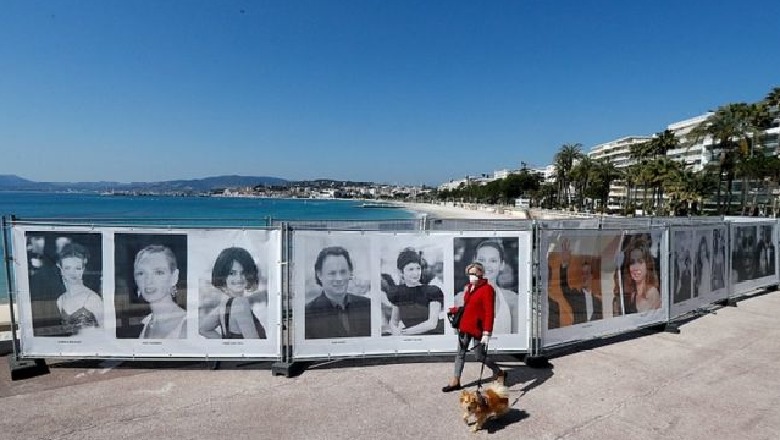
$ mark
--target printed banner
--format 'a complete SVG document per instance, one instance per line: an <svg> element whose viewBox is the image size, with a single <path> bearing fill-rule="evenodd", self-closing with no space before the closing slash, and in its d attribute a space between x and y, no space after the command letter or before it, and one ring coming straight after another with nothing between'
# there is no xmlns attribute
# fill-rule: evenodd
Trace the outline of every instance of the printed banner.
<svg viewBox="0 0 780 440"><path fill-rule="evenodd" d="M670 284L671 294L670 317L673 318L708 305L718 300L728 297L729 275L726 262L726 235L727 227L723 226L691 227L671 227L670 232L671 241L670 248L674 250L671 255L671 269Z"/></svg>
<svg viewBox="0 0 780 440"><path fill-rule="evenodd" d="M739 295L774 284L778 284L778 274L776 250L776 222L740 222L730 224L731 236L731 273L732 295Z"/></svg>
<svg viewBox="0 0 780 440"><path fill-rule="evenodd" d="M543 296L543 345L548 346L613 334L666 320L668 311L668 302L665 290L665 263L660 256L665 252L664 233L660 230L644 231L574 230L542 231L541 242L542 255L547 264L542 264Z"/></svg>
<svg viewBox="0 0 780 440"><path fill-rule="evenodd" d="M294 355L297 359L372 354L451 352L457 348L455 333L446 318L446 311L463 298L460 294L467 281L464 268L471 262L480 261L486 268L486 277L496 290L496 317L491 350L526 350L528 345L529 326L527 314L531 284L530 263L531 234L527 232L479 232L459 233L447 232L419 233L296 231L293 237L294 332L295 338Z"/></svg>
<svg viewBox="0 0 780 440"><path fill-rule="evenodd" d="M20 324L21 355L32 357L236 357L275 358L279 356L280 293L278 267L281 234L277 231L169 230L141 229L14 226L13 232Z"/></svg>

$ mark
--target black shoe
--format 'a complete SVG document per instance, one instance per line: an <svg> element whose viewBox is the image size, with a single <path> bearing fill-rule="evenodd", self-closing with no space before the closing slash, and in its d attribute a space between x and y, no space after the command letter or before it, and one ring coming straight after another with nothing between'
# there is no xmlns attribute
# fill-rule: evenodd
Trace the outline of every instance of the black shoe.
<svg viewBox="0 0 780 440"><path fill-rule="evenodd" d="M442 392L449 392L463 389L463 387L459 384L455 385L447 385L443 387L442 388Z"/></svg>

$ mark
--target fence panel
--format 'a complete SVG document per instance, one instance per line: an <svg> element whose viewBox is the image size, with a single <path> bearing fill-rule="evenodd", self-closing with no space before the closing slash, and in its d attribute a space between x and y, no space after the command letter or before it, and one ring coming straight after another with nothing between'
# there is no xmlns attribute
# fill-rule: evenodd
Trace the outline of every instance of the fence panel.
<svg viewBox="0 0 780 440"><path fill-rule="evenodd" d="M19 223L12 227L14 268L20 321L19 334L21 355L27 357L78 357L263 358L274 359L280 356L280 265L281 235L278 229L163 229L139 227L92 227Z"/></svg>
<svg viewBox="0 0 780 440"><path fill-rule="evenodd" d="M668 295L664 287L667 274L666 259L661 257L667 253L668 239L664 228L653 229L613 230L558 229L541 231L540 260L543 311L542 340L545 347L614 334L665 321L668 317Z"/></svg>

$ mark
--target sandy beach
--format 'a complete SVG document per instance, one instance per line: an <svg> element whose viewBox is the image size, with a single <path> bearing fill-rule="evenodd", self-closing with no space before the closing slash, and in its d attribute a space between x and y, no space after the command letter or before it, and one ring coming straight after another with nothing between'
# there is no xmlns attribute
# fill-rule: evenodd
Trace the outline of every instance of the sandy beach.
<svg viewBox="0 0 780 440"><path fill-rule="evenodd" d="M594 216L585 214L565 211L534 208L530 209L493 205L449 202L444 204L422 203L413 203L399 202L398 205L406 209L426 215L430 218L447 219L506 219L511 220L526 219L547 220L581 218L589 218Z"/></svg>
<svg viewBox="0 0 780 440"><path fill-rule="evenodd" d="M460 203L456 204L451 203L445 204L415 203L399 203L399 205L406 209L426 215L430 218L451 219L527 219L527 210L516 208L485 205Z"/></svg>

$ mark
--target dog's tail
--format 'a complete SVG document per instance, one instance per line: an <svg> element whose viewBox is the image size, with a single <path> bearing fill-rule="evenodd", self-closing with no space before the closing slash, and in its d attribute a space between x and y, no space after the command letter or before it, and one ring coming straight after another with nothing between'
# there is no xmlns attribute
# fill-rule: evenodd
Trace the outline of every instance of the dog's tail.
<svg viewBox="0 0 780 440"><path fill-rule="evenodd" d="M508 389L505 385L498 383L493 383L489 384L485 389L490 390L497 394L499 397L503 398L507 398L508 396Z"/></svg>

